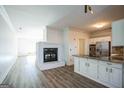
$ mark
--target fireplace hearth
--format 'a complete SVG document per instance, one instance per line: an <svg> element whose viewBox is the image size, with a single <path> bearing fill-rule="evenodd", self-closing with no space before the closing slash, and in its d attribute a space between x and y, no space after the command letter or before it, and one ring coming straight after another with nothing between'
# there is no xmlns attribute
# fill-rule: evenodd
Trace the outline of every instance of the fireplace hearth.
<svg viewBox="0 0 124 93"><path fill-rule="evenodd" d="M43 48L44 59L44 63L47 62L59 61L58 60L58 48Z"/></svg>

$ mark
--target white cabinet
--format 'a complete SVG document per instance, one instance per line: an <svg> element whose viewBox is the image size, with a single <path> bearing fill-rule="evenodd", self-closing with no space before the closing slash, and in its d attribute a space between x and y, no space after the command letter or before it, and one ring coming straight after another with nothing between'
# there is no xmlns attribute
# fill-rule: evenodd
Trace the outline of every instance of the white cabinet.
<svg viewBox="0 0 124 93"><path fill-rule="evenodd" d="M106 83L111 86L116 87L122 87L122 69L120 68L118 68L118 63L117 65L115 64L104 62L100 61L99 66L99 73L98 76L100 81L101 79L101 81Z"/></svg>
<svg viewBox="0 0 124 93"><path fill-rule="evenodd" d="M80 72L83 76L83 74L87 74L87 59L86 58L84 59L85 58L80 58Z"/></svg>
<svg viewBox="0 0 124 93"><path fill-rule="evenodd" d="M124 80L123 70L124 72L123 68L123 64L112 63L110 62L97 60L88 58L74 57L74 70L75 72L80 74L89 78L97 81L109 87L122 87L124 86L123 82L124 83L123 79Z"/></svg>
<svg viewBox="0 0 124 93"><path fill-rule="evenodd" d="M121 87L122 85L122 70L117 68L110 68L110 72L109 70L110 74L110 82L113 86L117 87Z"/></svg>
<svg viewBox="0 0 124 93"><path fill-rule="evenodd" d="M80 72L83 76L85 74L93 78L97 78L97 64L96 60L89 59L85 58L80 58Z"/></svg>
<svg viewBox="0 0 124 93"><path fill-rule="evenodd" d="M89 44L96 44L98 42L102 42L111 41L111 36L103 36L105 37L100 37L92 38L89 40Z"/></svg>
<svg viewBox="0 0 124 93"><path fill-rule="evenodd" d="M74 72L80 73L80 65L79 58L78 57L74 57Z"/></svg>
<svg viewBox="0 0 124 93"><path fill-rule="evenodd" d="M124 46L124 19L122 20L116 21L112 23L112 46Z"/></svg>
<svg viewBox="0 0 124 93"><path fill-rule="evenodd" d="M109 80L108 70L107 65L103 65L101 64L100 63L99 68L98 72L99 70L98 76L99 80L103 81L104 82L108 82Z"/></svg>
<svg viewBox="0 0 124 93"><path fill-rule="evenodd" d="M97 70L98 72L97 66L97 62L98 64L97 60L88 59L88 71L87 71L89 76L91 76L93 78L97 78Z"/></svg>

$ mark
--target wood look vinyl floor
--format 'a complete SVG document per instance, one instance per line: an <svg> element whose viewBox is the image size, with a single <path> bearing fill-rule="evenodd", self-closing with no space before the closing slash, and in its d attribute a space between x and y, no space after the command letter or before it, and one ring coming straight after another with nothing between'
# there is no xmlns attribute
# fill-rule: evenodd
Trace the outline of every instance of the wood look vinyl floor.
<svg viewBox="0 0 124 93"><path fill-rule="evenodd" d="M74 72L74 68L73 66L69 66L57 68L43 71L41 71L38 69L36 67L34 63L30 58L24 57L20 57L13 67L12 68L3 82L3 84L6 84L12 87L17 88L105 88L105 86L98 83L92 80L78 74Z"/></svg>

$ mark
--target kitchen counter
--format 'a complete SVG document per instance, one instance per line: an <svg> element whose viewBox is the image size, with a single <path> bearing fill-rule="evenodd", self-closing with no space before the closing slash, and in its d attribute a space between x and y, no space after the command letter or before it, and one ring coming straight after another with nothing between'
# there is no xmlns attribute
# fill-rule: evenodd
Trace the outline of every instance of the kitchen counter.
<svg viewBox="0 0 124 93"><path fill-rule="evenodd" d="M114 63L124 64L124 60L117 60L113 59L110 57L92 57L88 55L72 55L75 57L79 57L83 58L94 59L102 61L106 61Z"/></svg>

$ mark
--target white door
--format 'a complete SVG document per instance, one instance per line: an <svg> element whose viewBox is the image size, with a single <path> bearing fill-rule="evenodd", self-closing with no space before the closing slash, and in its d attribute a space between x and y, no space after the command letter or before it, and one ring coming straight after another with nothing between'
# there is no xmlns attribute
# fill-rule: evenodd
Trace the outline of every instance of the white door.
<svg viewBox="0 0 124 93"><path fill-rule="evenodd" d="M97 78L97 62L98 64L97 60L93 60L89 59L88 62L88 75L94 78Z"/></svg>
<svg viewBox="0 0 124 93"><path fill-rule="evenodd" d="M101 81L108 82L109 80L109 68L105 65L101 65L100 63L99 68L98 76Z"/></svg>
<svg viewBox="0 0 124 93"><path fill-rule="evenodd" d="M118 87L122 87L122 70L117 68L110 68L109 73L110 71L110 82L113 86Z"/></svg>
<svg viewBox="0 0 124 93"><path fill-rule="evenodd" d="M79 73L80 69L79 58L75 57L74 58L74 72L75 72Z"/></svg>
<svg viewBox="0 0 124 93"><path fill-rule="evenodd" d="M83 74L87 74L87 59L85 58L86 59L81 58L80 61L80 72L83 76Z"/></svg>

